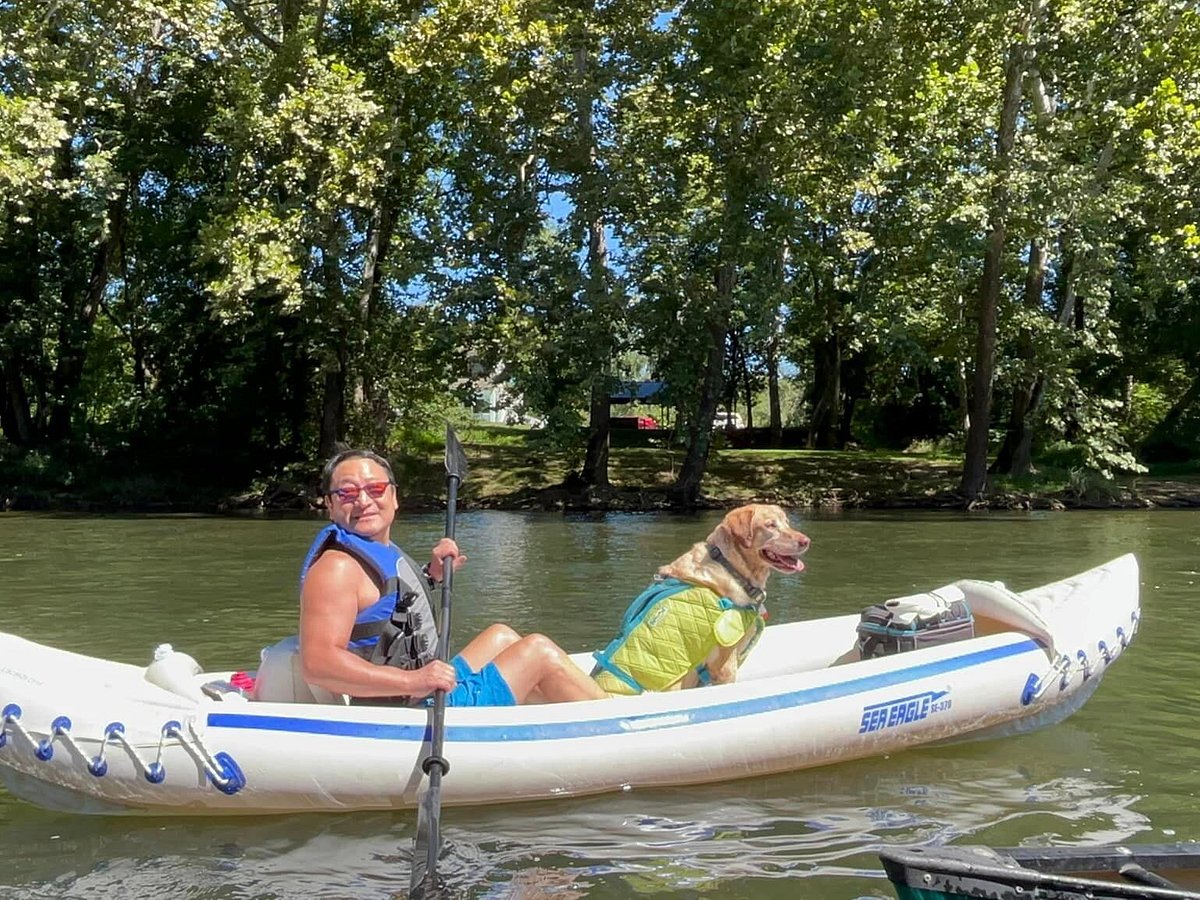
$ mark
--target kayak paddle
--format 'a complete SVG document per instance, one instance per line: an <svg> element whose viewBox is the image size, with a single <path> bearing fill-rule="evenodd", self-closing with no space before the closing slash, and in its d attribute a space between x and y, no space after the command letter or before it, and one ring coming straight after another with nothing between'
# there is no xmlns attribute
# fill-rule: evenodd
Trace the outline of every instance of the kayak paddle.
<svg viewBox="0 0 1200 900"><path fill-rule="evenodd" d="M419 805L409 897L419 900L440 896L442 885L436 870L441 847L440 819L441 781L450 766L442 755L444 735L445 691L435 691L431 725L431 751L422 763L422 769L428 777L427 789ZM464 451L449 423L446 430L445 459L447 494L446 537L454 540L457 494L458 487L466 478L468 467ZM452 558L446 556L443 560L443 576L438 648L438 659L448 661L453 571Z"/></svg>

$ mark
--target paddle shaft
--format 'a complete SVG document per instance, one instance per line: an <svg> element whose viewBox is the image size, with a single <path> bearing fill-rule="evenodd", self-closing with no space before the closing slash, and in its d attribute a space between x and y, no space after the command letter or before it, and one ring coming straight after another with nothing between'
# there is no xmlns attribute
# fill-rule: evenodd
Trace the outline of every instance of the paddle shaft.
<svg viewBox="0 0 1200 900"><path fill-rule="evenodd" d="M426 870L422 885L437 891L436 867L441 844L440 833L440 786L443 774L448 767L442 753L444 742L445 692L440 690L435 692L431 726L431 752L422 765L429 778L428 793L430 812L427 823L428 843L426 850ZM449 657L449 644L453 571L453 557L443 557L441 612L439 627L438 658L446 662ZM452 473L448 478L446 537L453 540L455 536L456 506L459 477Z"/></svg>

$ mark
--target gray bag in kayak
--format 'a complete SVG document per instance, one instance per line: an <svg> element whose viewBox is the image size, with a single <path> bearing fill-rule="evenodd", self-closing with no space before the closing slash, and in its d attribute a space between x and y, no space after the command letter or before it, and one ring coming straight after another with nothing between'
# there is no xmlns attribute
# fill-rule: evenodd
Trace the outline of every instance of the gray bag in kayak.
<svg viewBox="0 0 1200 900"><path fill-rule="evenodd" d="M927 593L897 598L863 609L857 629L860 658L866 659L974 637L974 621L962 590L953 584Z"/></svg>

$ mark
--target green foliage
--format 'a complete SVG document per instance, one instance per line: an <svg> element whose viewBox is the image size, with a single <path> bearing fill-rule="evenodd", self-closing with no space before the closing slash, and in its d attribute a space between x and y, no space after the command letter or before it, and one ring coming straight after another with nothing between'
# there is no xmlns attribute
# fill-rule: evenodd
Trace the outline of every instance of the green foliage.
<svg viewBox="0 0 1200 900"><path fill-rule="evenodd" d="M539 452L547 452L561 454L568 468L573 470L578 468L583 459L583 446L581 440L584 422L583 417L574 409L563 406L558 406L550 410L543 427L531 432L527 443L533 449Z"/></svg>
<svg viewBox="0 0 1200 900"><path fill-rule="evenodd" d="M1194 404L1175 416L1170 413L1160 421L1143 443L1143 452L1147 459L1156 462L1173 462L1177 463L1200 458L1200 405Z"/></svg>
<svg viewBox="0 0 1200 900"><path fill-rule="evenodd" d="M575 467L586 447L590 397L625 376L666 380L690 468L703 474L707 411L752 396L756 426L769 425L763 386L781 378L781 424L811 431L822 408L836 440L881 447L958 446L979 326L975 304L989 229L1003 216L991 425L1003 427L1018 391L1037 380L1042 392L1028 416L1042 458L1105 475L1140 470L1133 449L1178 457L1200 454L1196 385L1200 362L1200 12L1172 1L1055 5L1029 29L1011 151L1000 163L996 143L1006 63L1020 39L1012 10L998 5L899 2L876 7L793 0L762 5L709 0L669 8L637 2L485 5L449 0L411 7L366 0L254 5L172 0L156 3L0 3L0 429L14 478L47 491L88 481L121 496L185 494L184 479L233 490L312 463L337 440L393 449L424 479L448 418L466 434L480 377L503 380L547 426L521 438ZM1047 252L1041 295L1024 296L1031 245Z"/></svg>
<svg viewBox="0 0 1200 900"><path fill-rule="evenodd" d="M1128 418L1122 430L1122 438L1130 447L1139 447L1152 432L1155 427L1165 419L1171 408L1172 402L1166 390L1158 385L1137 383L1132 387Z"/></svg>
<svg viewBox="0 0 1200 900"><path fill-rule="evenodd" d="M1165 462L1151 463L1148 467L1150 476L1157 478L1166 478L1186 476L1200 476L1200 459L1193 459L1181 462Z"/></svg>
<svg viewBox="0 0 1200 900"><path fill-rule="evenodd" d="M448 398L436 398L421 402L411 402L397 415L388 434L386 446L401 453L417 456L441 455L445 444L445 433L447 424L454 427L462 440L470 440L478 426L472 419L468 410Z"/></svg>
<svg viewBox="0 0 1200 900"><path fill-rule="evenodd" d="M1065 490L1066 494L1081 502L1107 505L1113 502L1119 495L1119 488L1111 478L1090 467L1071 468Z"/></svg>
<svg viewBox="0 0 1200 900"><path fill-rule="evenodd" d="M1041 449L1036 455L1036 460L1039 464L1064 470L1081 469L1085 467L1086 459L1086 451L1084 447L1064 441L1056 441Z"/></svg>
<svg viewBox="0 0 1200 900"><path fill-rule="evenodd" d="M58 487L71 484L72 476L61 455L39 451L23 452L10 447L0 447L0 483L4 484L6 493L10 496L22 493L47 493Z"/></svg>

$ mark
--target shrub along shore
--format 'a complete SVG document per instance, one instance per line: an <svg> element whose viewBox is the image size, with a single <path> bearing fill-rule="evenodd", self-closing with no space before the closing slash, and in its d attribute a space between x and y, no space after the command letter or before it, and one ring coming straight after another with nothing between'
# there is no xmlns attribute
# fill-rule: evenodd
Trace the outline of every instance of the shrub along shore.
<svg viewBox="0 0 1200 900"><path fill-rule="evenodd" d="M808 510L899 509L951 510L978 509L1101 509L1200 508L1200 473L1119 476L1111 480L1079 470L1043 470L1020 482L997 480L987 495L969 504L958 492L962 462L930 456L857 451L723 450L714 453L704 480L700 507L717 509L757 502ZM673 509L670 489L680 457L667 450L648 448L613 449L610 464L611 487L579 486L565 458L520 444L466 443L470 471L457 496L461 509L510 509L651 511ZM303 471L264 480L238 491L143 475L131 480L92 480L76 486L0 483L0 509L96 512L198 512L202 514L243 514L253 512L302 515L319 513L322 506L317 479L319 468L314 464ZM402 509L427 510L444 508L446 474L439 453L393 456Z"/></svg>
<svg viewBox="0 0 1200 900"><path fill-rule="evenodd" d="M700 507L725 508L748 502L771 502L790 508L816 510L885 509L1099 509L1200 508L1200 465L1182 465L1171 471L1106 479L1083 469L1043 467L1024 480L997 479L987 495L970 503L958 493L962 458L926 454L862 451L739 450L714 449L703 484ZM539 444L535 432L474 428L462 432L471 470L458 495L461 508L652 511L674 508L670 492L682 452L659 446L613 446L609 460L610 487L582 487L572 473L579 462ZM189 481L186 472L167 476L144 473L119 477L97 475L55 480L37 473L0 471L0 509L96 512L158 512L240 514L248 512L318 513L322 503L317 482L320 466L313 462L239 488ZM439 444L392 454L402 508L412 510L440 509L445 503L445 472Z"/></svg>

